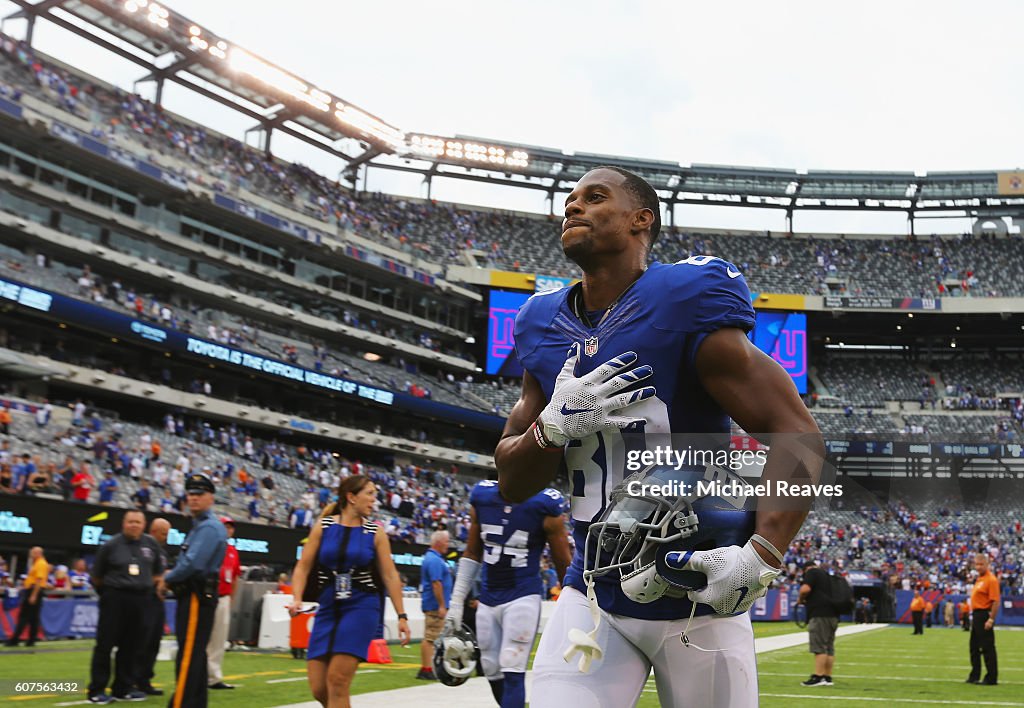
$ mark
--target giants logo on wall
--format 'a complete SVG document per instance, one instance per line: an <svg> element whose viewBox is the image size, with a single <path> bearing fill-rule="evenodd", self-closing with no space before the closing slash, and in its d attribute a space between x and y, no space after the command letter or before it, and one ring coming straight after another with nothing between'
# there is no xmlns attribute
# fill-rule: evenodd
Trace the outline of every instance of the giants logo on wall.
<svg viewBox="0 0 1024 708"><path fill-rule="evenodd" d="M94 636L98 622L98 616L99 612L97 603L76 603L71 621L69 630L72 635L81 635Z"/></svg>

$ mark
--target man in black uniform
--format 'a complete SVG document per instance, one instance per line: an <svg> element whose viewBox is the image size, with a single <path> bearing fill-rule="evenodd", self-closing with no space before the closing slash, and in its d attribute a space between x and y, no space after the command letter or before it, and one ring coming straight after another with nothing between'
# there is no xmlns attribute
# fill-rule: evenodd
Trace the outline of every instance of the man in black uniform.
<svg viewBox="0 0 1024 708"><path fill-rule="evenodd" d="M808 686L833 686L832 675L835 657L835 637L838 626L838 615L832 602L829 573L820 566L811 565L805 571L799 591L799 604L806 604L808 621L809 649L814 656L814 673L801 685Z"/></svg>
<svg viewBox="0 0 1024 708"><path fill-rule="evenodd" d="M177 601L175 629L178 643L175 690L169 702L169 708L207 708L208 671L206 651L212 629L218 598L219 571L225 554L227 535L225 527L211 511L214 501L215 488L210 477L200 472L190 474L185 483L188 508L193 517L193 527L187 536L175 566L164 578L164 584L173 590Z"/></svg>
<svg viewBox="0 0 1024 708"><path fill-rule="evenodd" d="M145 607L144 628L138 654L139 661L137 673L138 689L147 695L162 696L163 691L154 687L151 682L155 674L155 664L164 632L165 622L165 609L162 588L154 588L153 592L148 594ZM149 535L157 542L165 568L171 567L166 546L168 534L171 528L170 524L166 519L156 518L150 524Z"/></svg>
<svg viewBox="0 0 1024 708"><path fill-rule="evenodd" d="M154 577L159 577L165 569L158 545L152 538L144 535L145 517L141 511L131 510L124 514L121 533L114 536L101 547L97 554L92 570L92 583L100 594L97 632L91 667L91 678L88 690L90 703L104 704L119 700L135 701L144 699L146 695L136 689L137 680L136 671L139 629L143 624L147 598L154 590ZM111 652L116 646L117 650L112 696L105 694L111 671Z"/></svg>

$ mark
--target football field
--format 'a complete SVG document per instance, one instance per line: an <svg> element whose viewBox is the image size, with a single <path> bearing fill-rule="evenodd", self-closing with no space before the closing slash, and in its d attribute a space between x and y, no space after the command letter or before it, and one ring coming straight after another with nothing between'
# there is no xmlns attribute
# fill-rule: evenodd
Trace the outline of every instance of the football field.
<svg viewBox="0 0 1024 708"><path fill-rule="evenodd" d="M963 683L968 671L968 634L958 629L932 628L922 636L913 636L908 626L892 626L837 638L837 664L834 687L805 688L799 684L810 674L811 660L804 643L792 647L765 651L758 654L762 706L774 708L825 705L843 708L854 706L1024 706L1024 631L998 630L996 642L1000 657L1000 686L977 686ZM234 691L211 692L210 705L225 708L269 708L307 703L311 700L305 681L304 662L292 659L288 653L230 652L225 656L225 679L238 686ZM82 687L87 680L91 640L49 642L33 651L0 649L0 705L49 706L86 705L84 690L76 694L19 695L14 692L14 681L77 681ZM404 693L389 693L384 703L416 705L416 695L425 690L448 706L493 706L492 700L476 698L483 693L468 686L451 688L416 681L414 677L419 665L417 648L390 647L394 663L387 665L363 665L354 683L354 693L366 695L364 699L353 698L353 706L382 703L366 694L405 688L417 691L401 701ZM784 637L799 632L793 623L755 624L756 637ZM156 684L166 690L171 684L173 664L159 661ZM659 706L653 680L646 686L639 705L643 708ZM166 697L149 699L139 705L166 705Z"/></svg>

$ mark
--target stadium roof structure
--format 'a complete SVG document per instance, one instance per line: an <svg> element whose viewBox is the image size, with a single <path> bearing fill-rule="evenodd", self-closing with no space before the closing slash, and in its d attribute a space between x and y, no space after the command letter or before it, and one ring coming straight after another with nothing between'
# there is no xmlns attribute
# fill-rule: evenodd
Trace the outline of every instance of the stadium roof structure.
<svg viewBox="0 0 1024 708"><path fill-rule="evenodd" d="M26 19L29 25L25 41L31 42L35 19L44 18L146 69L149 73L138 80L157 83L157 104L161 102L163 83L170 80L256 120L267 137L265 146L269 151L269 138L274 128L350 161L367 160L382 152L392 152L403 143L401 131L362 109L237 46L157 2L146 0L40 0L34 3L23 0L12 0L22 9L5 19ZM335 143L351 137L367 146L362 156L347 155Z"/></svg>
<svg viewBox="0 0 1024 708"><path fill-rule="evenodd" d="M785 209L790 219L795 210L870 210L908 213L912 224L916 212L955 212L980 217L1024 216L1024 173L1000 170L917 174L913 172L812 171L672 162L585 153L457 135L449 137L403 131L361 108L244 49L157 2L142 0L13 0L21 9L7 19L27 19L27 41L31 44L35 19L44 18L143 67L148 73L138 80L156 82L156 102L160 104L164 81L172 81L254 119L267 152L275 129L329 152L347 162L343 173L354 182L360 166L422 174L429 188L434 176L483 182L546 191L554 211L554 194L563 192L589 170L600 165L614 165L636 172L649 181L668 204L695 204ZM360 148L349 154L352 141Z"/></svg>

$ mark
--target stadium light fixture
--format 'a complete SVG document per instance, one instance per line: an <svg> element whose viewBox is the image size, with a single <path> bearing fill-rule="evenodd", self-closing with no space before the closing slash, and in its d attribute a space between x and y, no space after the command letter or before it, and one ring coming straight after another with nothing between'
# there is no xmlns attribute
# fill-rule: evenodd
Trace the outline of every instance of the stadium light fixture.
<svg viewBox="0 0 1024 708"><path fill-rule="evenodd" d="M377 119L354 106L337 101L335 105L335 117L342 122L359 130L389 145L394 149L404 148L406 141L405 133Z"/></svg>
<svg viewBox="0 0 1024 708"><path fill-rule="evenodd" d="M432 136L418 135L410 135L405 146L408 151L416 155L429 158L438 158L443 157L459 161L463 161L482 166L495 166L525 168L529 163L529 154L525 151L499 145L455 139L444 139Z"/></svg>
<svg viewBox="0 0 1024 708"><path fill-rule="evenodd" d="M325 113L330 109L330 96L324 92L309 86L304 82L291 74L270 64L238 47L227 48L226 42L218 42L216 47L226 53L229 66L233 70L247 75L273 88L283 92Z"/></svg>

